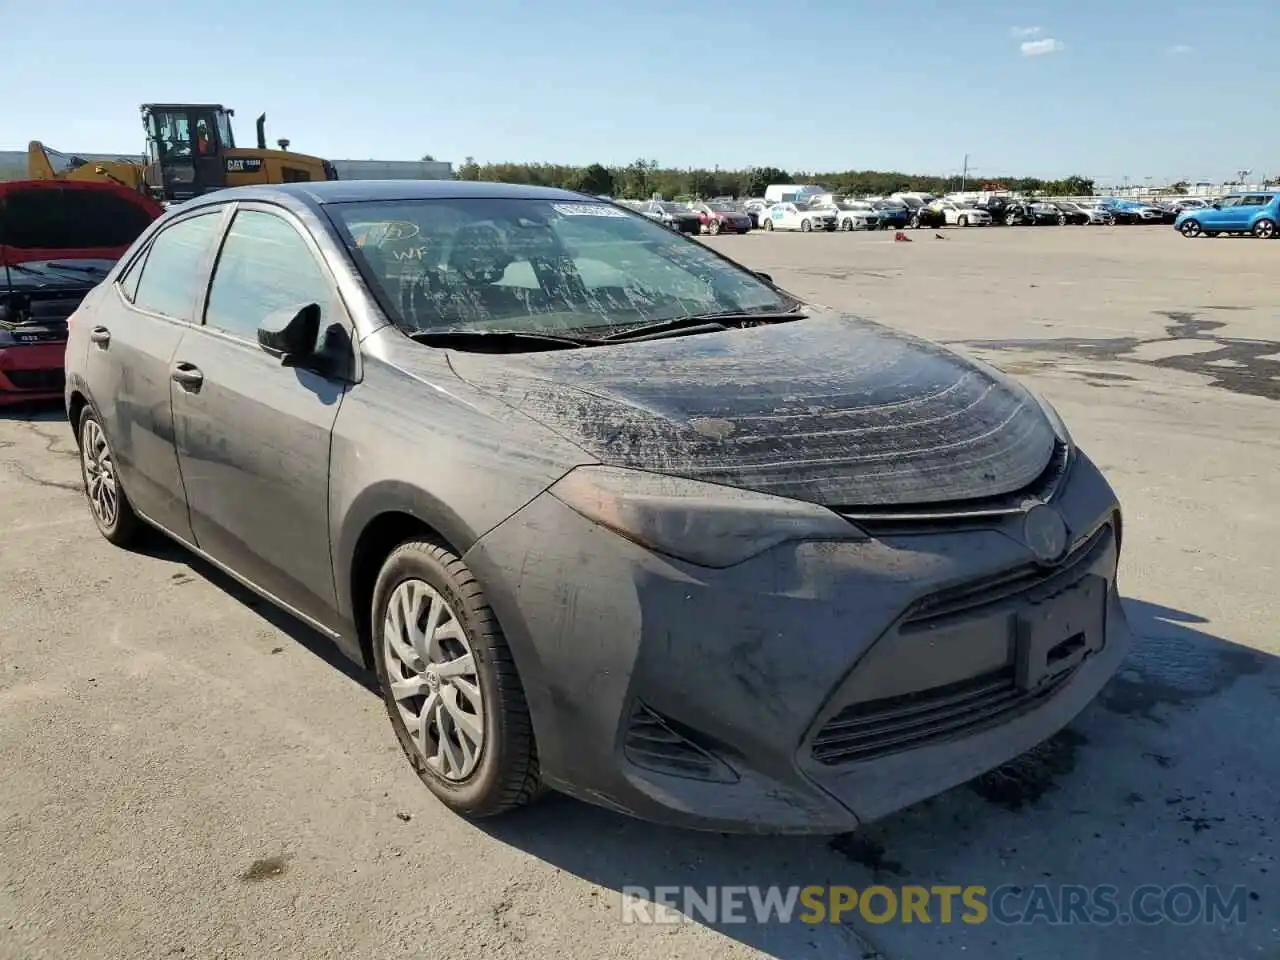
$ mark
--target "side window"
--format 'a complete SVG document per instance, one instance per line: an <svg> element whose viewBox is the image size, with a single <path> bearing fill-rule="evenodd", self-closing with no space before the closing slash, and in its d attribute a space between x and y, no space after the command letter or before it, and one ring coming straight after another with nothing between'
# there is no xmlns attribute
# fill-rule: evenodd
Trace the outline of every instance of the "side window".
<svg viewBox="0 0 1280 960"><path fill-rule="evenodd" d="M289 222L274 214L252 210L237 212L222 248L213 277L205 315L205 324L254 342L262 320L279 309L315 302L321 305L320 340L333 316L332 294L328 279L301 235Z"/></svg>
<svg viewBox="0 0 1280 960"><path fill-rule="evenodd" d="M180 221L160 231L153 240L148 252L133 273L140 269L140 275L133 283L133 302L138 308L182 320L191 320L196 300L205 279L203 271L205 257L221 221L221 210Z"/></svg>
<svg viewBox="0 0 1280 960"><path fill-rule="evenodd" d="M1250 195L1245 200L1243 205L1251 206L1265 206L1269 198L1262 195Z"/></svg>
<svg viewBox="0 0 1280 960"><path fill-rule="evenodd" d="M1238 206L1240 205L1243 198L1238 196L1228 196L1222 200L1220 206L1223 208L1228 208Z"/></svg>

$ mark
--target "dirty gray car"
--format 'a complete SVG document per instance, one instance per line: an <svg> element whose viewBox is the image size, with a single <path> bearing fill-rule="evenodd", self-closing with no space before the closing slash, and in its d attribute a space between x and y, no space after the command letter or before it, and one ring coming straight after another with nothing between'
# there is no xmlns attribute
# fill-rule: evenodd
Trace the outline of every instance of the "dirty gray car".
<svg viewBox="0 0 1280 960"><path fill-rule="evenodd" d="M636 213L571 192L491 183L339 182L225 190L181 205L155 222L72 317L66 405L79 442L87 500L101 533L122 547L155 527L327 635L352 659L376 671L394 732L423 782L452 810L475 818L513 810L548 787L643 818L718 830L841 832L943 790L1023 752L1071 721L1116 669L1129 638L1115 583L1122 522L1114 493L1047 404L997 370L871 322L802 303L758 275Z"/></svg>

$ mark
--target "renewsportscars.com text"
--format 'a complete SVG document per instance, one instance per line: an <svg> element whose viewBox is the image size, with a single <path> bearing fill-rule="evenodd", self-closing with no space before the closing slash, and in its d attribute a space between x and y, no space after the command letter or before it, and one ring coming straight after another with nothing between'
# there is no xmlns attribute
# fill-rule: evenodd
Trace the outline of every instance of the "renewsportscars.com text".
<svg viewBox="0 0 1280 960"><path fill-rule="evenodd" d="M990 889L983 885L821 886L624 887L622 891L622 919L624 923L670 924L686 922L724 923L799 923L814 924L848 922L938 924L1047 924L1051 925L1174 924L1236 924L1246 922L1250 894L1244 886L1229 887L1181 885L1166 886L1144 885L1125 891L1113 885L1000 886Z"/></svg>

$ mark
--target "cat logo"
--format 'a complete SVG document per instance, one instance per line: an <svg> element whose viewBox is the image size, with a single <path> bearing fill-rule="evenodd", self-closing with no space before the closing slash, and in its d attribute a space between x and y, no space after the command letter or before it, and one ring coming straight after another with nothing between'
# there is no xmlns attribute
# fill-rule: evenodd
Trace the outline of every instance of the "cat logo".
<svg viewBox="0 0 1280 960"><path fill-rule="evenodd" d="M227 158L225 161L225 169L227 173L256 173L261 171L263 162L261 158Z"/></svg>

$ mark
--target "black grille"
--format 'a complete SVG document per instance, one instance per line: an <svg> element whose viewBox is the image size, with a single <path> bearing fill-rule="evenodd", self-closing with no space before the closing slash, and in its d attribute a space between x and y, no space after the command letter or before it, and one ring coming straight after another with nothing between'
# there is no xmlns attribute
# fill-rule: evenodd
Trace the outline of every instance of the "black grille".
<svg viewBox="0 0 1280 960"><path fill-rule="evenodd" d="M1038 599L1061 592L1083 579L1095 563L1108 548L1112 540L1112 527L1108 524L1099 528L1055 567L1028 564L940 591L918 601L910 607L900 626L900 631L932 627L940 620L1025 595L1030 599Z"/></svg>
<svg viewBox="0 0 1280 960"><path fill-rule="evenodd" d="M56 370L4 370L4 376L19 390L43 391L62 390L65 384L65 374L62 369Z"/></svg>
<svg viewBox="0 0 1280 960"><path fill-rule="evenodd" d="M1066 683L1078 667L1067 670L1033 691L1022 690L1015 683L1015 667L1011 664L994 671L930 689L850 704L828 721L815 736L811 746L813 758L825 765L867 760L951 738L965 736L1008 719L1049 698ZM1113 543L1112 527L1108 524L1099 529L1055 568L1027 565L936 593L912 605L898 626L898 634L937 627L945 620L962 615L980 615L980 610L1016 599L1033 602L1055 596L1083 581Z"/></svg>
<svg viewBox="0 0 1280 960"><path fill-rule="evenodd" d="M643 705L637 705L631 717L624 741L624 753L629 761L639 767L674 776L709 781L732 782L738 779L735 773L724 763L674 729L670 722Z"/></svg>
<svg viewBox="0 0 1280 960"><path fill-rule="evenodd" d="M1013 667L1008 667L984 675L925 691L851 705L843 710L825 725L813 741L812 752L815 760L827 765L867 760L946 739L970 734L1027 710L1050 697L1061 688L1075 672L1069 671L1031 692L1021 690L1015 686Z"/></svg>

